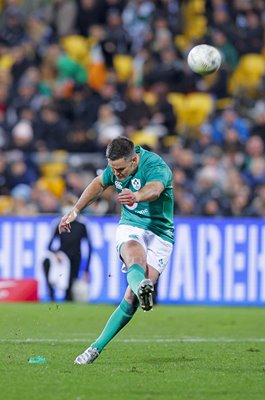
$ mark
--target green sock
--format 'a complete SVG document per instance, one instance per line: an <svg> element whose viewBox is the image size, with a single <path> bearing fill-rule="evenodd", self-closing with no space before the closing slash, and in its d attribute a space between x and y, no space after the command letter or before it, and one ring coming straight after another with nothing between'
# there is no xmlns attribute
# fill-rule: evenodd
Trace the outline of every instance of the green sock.
<svg viewBox="0 0 265 400"><path fill-rule="evenodd" d="M106 324L101 334L91 346L93 348L97 348L100 353L103 349L120 330L131 320L138 307L138 304L129 304L124 298L120 304L112 314Z"/></svg>
<svg viewBox="0 0 265 400"><path fill-rule="evenodd" d="M145 273L144 268L137 264L134 264L128 268L127 277L127 281L129 285L133 292L137 295L137 291L140 283L145 277Z"/></svg>

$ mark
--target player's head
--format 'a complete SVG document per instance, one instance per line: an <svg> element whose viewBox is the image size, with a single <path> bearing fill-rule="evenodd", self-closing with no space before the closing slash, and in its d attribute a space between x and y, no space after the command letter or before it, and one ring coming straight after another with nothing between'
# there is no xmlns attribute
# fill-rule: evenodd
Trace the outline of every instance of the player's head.
<svg viewBox="0 0 265 400"><path fill-rule="evenodd" d="M109 164L114 174L119 180L123 180L127 178L136 168L138 164L138 157L135 151L134 147L134 143L126 137L119 137L115 139L107 146L106 155Z"/></svg>

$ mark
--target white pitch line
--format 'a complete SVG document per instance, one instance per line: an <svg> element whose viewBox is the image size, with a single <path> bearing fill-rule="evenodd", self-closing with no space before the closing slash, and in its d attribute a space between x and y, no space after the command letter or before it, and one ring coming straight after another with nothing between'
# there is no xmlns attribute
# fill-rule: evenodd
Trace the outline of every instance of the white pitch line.
<svg viewBox="0 0 265 400"><path fill-rule="evenodd" d="M145 339L137 338L119 339L115 339L116 342L125 343L241 343L254 342L259 343L265 342L265 338L231 338L221 337L211 338L189 337L184 337L182 338L155 338ZM60 339L56 338L27 338L23 339L0 339L0 344L14 344L45 343L49 344L72 343L87 343L93 339L84 338Z"/></svg>

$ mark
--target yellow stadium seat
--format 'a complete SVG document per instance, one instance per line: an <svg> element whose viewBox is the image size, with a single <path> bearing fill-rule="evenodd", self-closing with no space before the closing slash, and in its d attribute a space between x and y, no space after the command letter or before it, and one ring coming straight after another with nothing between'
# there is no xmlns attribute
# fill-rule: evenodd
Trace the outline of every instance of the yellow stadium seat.
<svg viewBox="0 0 265 400"><path fill-rule="evenodd" d="M144 97L144 102L149 106L151 107L155 105L157 100L155 94L151 92L144 92L143 99Z"/></svg>
<svg viewBox="0 0 265 400"><path fill-rule="evenodd" d="M207 93L191 93L186 95L179 93L172 93L172 92L168 94L168 100L172 105L175 112L177 116L177 129L180 131L184 130L187 128L194 128L198 127L206 121L209 117L212 112L214 107L214 103L213 99L211 95Z"/></svg>
<svg viewBox="0 0 265 400"><path fill-rule="evenodd" d="M146 145L147 145L151 147L152 148L156 147L158 143L157 137L154 135L150 133L146 133L145 131L136 131L132 136L132 140L135 144L136 145L141 145L139 146Z"/></svg>
<svg viewBox="0 0 265 400"><path fill-rule="evenodd" d="M265 70L265 63L264 58L262 54L244 54L240 59L239 64L239 68L246 73L252 75L250 76L254 75L259 78L264 74Z"/></svg>
<svg viewBox="0 0 265 400"><path fill-rule="evenodd" d="M40 167L41 174L44 176L49 177L59 176L63 174L66 170L67 167L65 163L57 162L46 162L48 163L43 163Z"/></svg>
<svg viewBox="0 0 265 400"><path fill-rule="evenodd" d="M221 98L217 100L216 99L215 105L215 109L218 110L222 110L226 108L234 106L233 105L234 101L232 97L224 97L226 98Z"/></svg>
<svg viewBox="0 0 265 400"><path fill-rule="evenodd" d="M194 39L194 38L198 39L203 37L207 32L207 26L208 22L206 17L202 15L199 15L186 20L184 31L184 35L189 39Z"/></svg>
<svg viewBox="0 0 265 400"><path fill-rule="evenodd" d="M258 89L261 81L262 76L264 76L265 72L265 60L263 54L246 54L240 58L238 65L232 74L229 80L228 89L230 94L234 95L243 90L250 95L254 95Z"/></svg>
<svg viewBox="0 0 265 400"><path fill-rule="evenodd" d="M70 36L62 37L61 42L62 46L66 52L71 58L79 63L85 67L87 66L88 62L88 44L87 39L79 35L68 35Z"/></svg>
<svg viewBox="0 0 265 400"><path fill-rule="evenodd" d="M49 177L41 177L37 182L37 187L40 189L45 190L53 194L55 197L60 198L64 195L65 191L65 181L59 176L51 177L47 176Z"/></svg>
<svg viewBox="0 0 265 400"><path fill-rule="evenodd" d="M11 196L3 195L1 195L0 198L0 215L10 214L12 212L13 204L13 200Z"/></svg>
<svg viewBox="0 0 265 400"><path fill-rule="evenodd" d="M182 34L178 35L176 35L174 39L175 44L178 49L183 53L185 52L187 48L189 48L191 44L191 40L186 36Z"/></svg>
<svg viewBox="0 0 265 400"><path fill-rule="evenodd" d="M178 114L182 110L185 105L184 106L185 98L186 97L184 94L175 92L171 92L167 95L167 99L168 101L172 106L176 114Z"/></svg>
<svg viewBox="0 0 265 400"><path fill-rule="evenodd" d="M185 104L186 108L186 124L190 127L197 127L204 123L209 117L212 112L214 107L214 103L213 99L211 95L207 93L191 93L186 96L186 100Z"/></svg>
<svg viewBox="0 0 265 400"><path fill-rule="evenodd" d="M117 75L119 81L124 82L132 78L133 72L133 58L129 55L116 54L113 58L113 62L115 71Z"/></svg>
<svg viewBox="0 0 265 400"><path fill-rule="evenodd" d="M184 3L184 16L188 16L192 15L201 14L205 13L205 0L189 0Z"/></svg>

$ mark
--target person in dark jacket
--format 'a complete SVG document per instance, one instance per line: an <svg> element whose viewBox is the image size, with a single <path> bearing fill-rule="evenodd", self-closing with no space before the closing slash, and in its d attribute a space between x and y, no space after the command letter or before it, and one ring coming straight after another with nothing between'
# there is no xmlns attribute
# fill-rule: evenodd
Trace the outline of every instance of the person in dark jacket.
<svg viewBox="0 0 265 400"><path fill-rule="evenodd" d="M72 290L73 283L78 279L81 265L82 258L83 242L87 243L86 260L84 271L84 279L88 278L90 260L91 258L91 243L90 236L87 229L85 220L83 217L79 217L72 225L72 233L71 237L65 232L60 235L58 228L58 220L54 221L54 227L48 247L49 252L51 252L51 256L46 257L43 262L43 267L49 291L50 298L51 302L55 300L55 288L53 282L51 282L51 277L50 273L52 265L52 260L54 260L56 264L61 262L63 263L66 255L69 261L70 268L68 285L65 291L65 301L74 301ZM59 241L59 247L54 248L56 241ZM63 207L63 210L66 211L69 204Z"/></svg>

